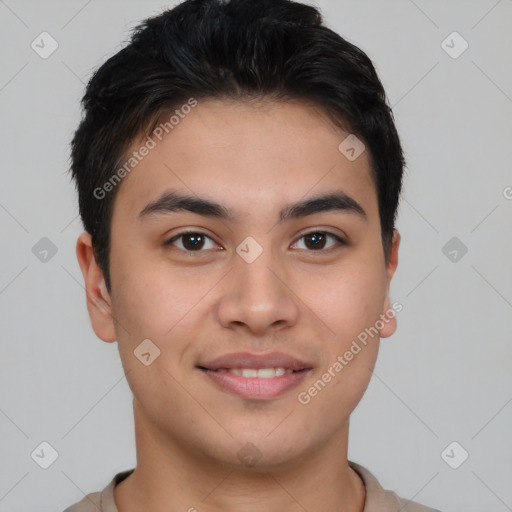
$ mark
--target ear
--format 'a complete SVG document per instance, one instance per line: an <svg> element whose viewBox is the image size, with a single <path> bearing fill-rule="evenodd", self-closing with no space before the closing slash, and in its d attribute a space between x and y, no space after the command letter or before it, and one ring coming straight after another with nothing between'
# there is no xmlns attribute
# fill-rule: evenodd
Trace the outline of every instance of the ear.
<svg viewBox="0 0 512 512"><path fill-rule="evenodd" d="M78 237L76 247L76 254L84 279L87 301L87 306L92 326L94 331L99 338L106 342L116 341L115 325L111 307L111 299L106 287L103 273L96 261L92 244L92 239L90 233L84 232Z"/></svg>
<svg viewBox="0 0 512 512"><path fill-rule="evenodd" d="M387 282L386 293L382 313L384 321L384 326L380 331L380 337L383 338L391 336L395 331L397 326L396 315L391 305L390 294L390 283L398 264L398 253L401 237L399 232L395 229L393 229L392 244L390 250L389 258L386 267L386 278ZM394 312L391 318L390 311Z"/></svg>

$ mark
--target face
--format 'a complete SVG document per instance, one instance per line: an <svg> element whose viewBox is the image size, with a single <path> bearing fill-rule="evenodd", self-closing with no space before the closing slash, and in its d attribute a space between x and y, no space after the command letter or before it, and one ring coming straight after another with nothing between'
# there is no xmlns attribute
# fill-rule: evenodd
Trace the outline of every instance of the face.
<svg viewBox="0 0 512 512"><path fill-rule="evenodd" d="M200 102L150 151L123 180L114 203L111 233L111 294L106 291L99 269L88 252L89 236L83 234L78 243L78 254L90 298L89 311L96 334L105 341L118 341L121 358L134 398L136 421L171 446L179 446L205 458L239 465L257 457L261 467L278 467L345 437L349 416L367 388L378 351L379 337L391 336L396 326L388 294L390 281L396 266L399 238L396 232L388 265L383 255L376 189L371 177L367 151L351 161L337 148L348 134L333 126L319 110L299 102L255 104L217 100ZM363 343L361 333L377 325L380 333Z"/></svg>

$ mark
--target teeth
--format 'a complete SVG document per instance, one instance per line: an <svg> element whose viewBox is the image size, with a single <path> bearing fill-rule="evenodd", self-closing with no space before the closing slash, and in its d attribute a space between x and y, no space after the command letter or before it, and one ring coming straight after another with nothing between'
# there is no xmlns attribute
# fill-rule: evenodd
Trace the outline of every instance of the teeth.
<svg viewBox="0 0 512 512"><path fill-rule="evenodd" d="M286 374L291 374L294 370L278 367L280 368L264 368L260 369L238 368L228 369L227 371L233 374L247 378L260 378L267 379L282 376Z"/></svg>

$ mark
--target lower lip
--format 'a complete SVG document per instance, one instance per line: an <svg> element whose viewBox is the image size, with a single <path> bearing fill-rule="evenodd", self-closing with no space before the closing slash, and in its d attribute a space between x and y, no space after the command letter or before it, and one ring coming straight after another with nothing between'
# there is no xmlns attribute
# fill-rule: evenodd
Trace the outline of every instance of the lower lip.
<svg viewBox="0 0 512 512"><path fill-rule="evenodd" d="M223 389L229 392L247 399L260 400L271 399L277 397L298 386L300 382L304 379L309 370L304 370L281 376L266 379L260 378L247 378L228 372L219 372L211 370L205 370L201 369L201 371Z"/></svg>

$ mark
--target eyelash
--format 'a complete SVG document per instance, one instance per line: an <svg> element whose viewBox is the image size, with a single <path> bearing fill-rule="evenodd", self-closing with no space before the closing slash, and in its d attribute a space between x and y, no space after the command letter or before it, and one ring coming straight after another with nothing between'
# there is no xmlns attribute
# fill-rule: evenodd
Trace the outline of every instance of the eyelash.
<svg viewBox="0 0 512 512"><path fill-rule="evenodd" d="M334 239L338 243L338 247L347 245L347 242L339 236L327 231L322 231L313 231L302 234L298 239L296 243L300 240L308 236L315 234L320 234L325 235ZM200 235L207 238L215 243L213 239L205 233L198 231L183 231L165 242L164 245L169 246L173 245L175 241L187 235ZM335 248L335 246L331 246L326 249L321 249L315 250L305 249L307 252L316 253L326 252ZM191 254L194 253L206 252L207 251L202 249L195 251L185 249L177 248L180 250Z"/></svg>

